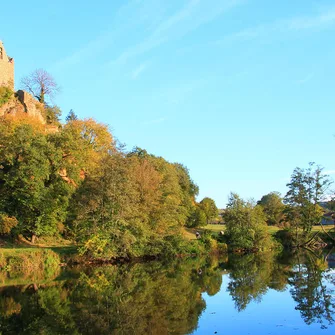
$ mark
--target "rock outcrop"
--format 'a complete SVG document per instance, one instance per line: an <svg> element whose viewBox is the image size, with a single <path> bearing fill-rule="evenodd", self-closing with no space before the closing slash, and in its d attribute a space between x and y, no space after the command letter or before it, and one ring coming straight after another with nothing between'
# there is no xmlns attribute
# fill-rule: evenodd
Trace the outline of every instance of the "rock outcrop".
<svg viewBox="0 0 335 335"><path fill-rule="evenodd" d="M43 116L44 106L28 93L19 89L9 101L0 107L0 117L4 116L9 115L15 116L19 114L25 114L29 117L33 117L39 121L43 124L46 124L45 118Z"/></svg>

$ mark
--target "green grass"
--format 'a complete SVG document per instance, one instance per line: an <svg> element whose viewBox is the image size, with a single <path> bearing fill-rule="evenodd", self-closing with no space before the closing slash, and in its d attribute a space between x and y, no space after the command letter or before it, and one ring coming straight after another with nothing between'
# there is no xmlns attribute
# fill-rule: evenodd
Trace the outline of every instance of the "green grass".
<svg viewBox="0 0 335 335"><path fill-rule="evenodd" d="M204 230L208 230L219 233L221 231L225 231L226 227L225 225L221 224L210 224L203 227Z"/></svg>
<svg viewBox="0 0 335 335"><path fill-rule="evenodd" d="M77 253L77 246L70 245L68 246L59 246L49 247L49 249L50 249L61 256L69 256L73 255Z"/></svg>
<svg viewBox="0 0 335 335"><path fill-rule="evenodd" d="M313 226L312 231L313 232L321 231L322 232L323 230L321 226L319 225L317 226ZM328 225L330 226L324 226L325 231L330 232L328 231L332 231L330 230L334 231L334 226L332 225Z"/></svg>
<svg viewBox="0 0 335 335"><path fill-rule="evenodd" d="M203 227L193 228L183 228L183 230L182 232L184 237L189 240L195 240L196 238L196 232L199 232L200 234L206 230L206 231L210 231L218 234L221 231L225 231L225 225L219 224L210 224Z"/></svg>
<svg viewBox="0 0 335 335"><path fill-rule="evenodd" d="M77 253L77 247L70 242L66 240L62 239L51 239L47 240L43 239L39 240L35 245L30 242L25 240L24 238L20 238L19 240L14 242L9 239L0 239L0 255L6 256L16 256L20 258L29 257L31 254L45 251L46 253L50 251L58 255L62 263L66 262L69 258Z"/></svg>
<svg viewBox="0 0 335 335"><path fill-rule="evenodd" d="M186 228L186 227L182 229L182 235L188 240L194 240L196 239L195 234L196 229L192 228Z"/></svg>
<svg viewBox="0 0 335 335"><path fill-rule="evenodd" d="M280 230L282 229L276 226L268 226L268 230L269 234L273 235Z"/></svg>

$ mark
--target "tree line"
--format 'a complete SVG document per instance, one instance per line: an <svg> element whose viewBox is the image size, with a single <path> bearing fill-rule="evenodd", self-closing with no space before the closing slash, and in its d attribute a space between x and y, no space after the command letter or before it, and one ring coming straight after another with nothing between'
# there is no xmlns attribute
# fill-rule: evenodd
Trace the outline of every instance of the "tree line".
<svg viewBox="0 0 335 335"><path fill-rule="evenodd" d="M58 131L52 133L44 125L31 118L3 117L0 124L0 235L25 236L34 243L36 239L45 236L62 236L77 242L81 247L81 253L99 257L128 257L161 254L167 248L173 249L182 239L181 234L182 227L206 224L217 210L213 200L206 198L200 203L195 202L199 189L190 177L188 169L181 164L168 162L164 158L155 156L140 148L135 148L128 153L113 137L107 126L92 119L81 120L71 111L62 126L57 120Z"/></svg>
<svg viewBox="0 0 335 335"><path fill-rule="evenodd" d="M334 243L334 233L330 233L325 230L322 224L322 218L325 213L330 211L333 201L327 202L328 209L321 206L332 183L328 175L323 172L323 168L310 162L308 169L297 168L293 171L290 181L287 185L288 190L285 196L281 197L280 193L276 192L272 192L264 196L257 202L252 200L248 201L241 199L239 195L235 193L231 193L223 217L227 227L226 236L226 240L230 246L234 248L250 250L263 248L274 247L273 244L279 243L286 247L306 247L325 246L324 240L320 239L320 230L312 232L313 226L320 225L326 238L328 243ZM275 241L269 234L268 226L276 226L282 229L275 236Z"/></svg>
<svg viewBox="0 0 335 335"><path fill-rule="evenodd" d="M128 151L115 139L107 126L92 119L80 120L72 109L63 125L60 121L61 110L50 100L60 89L50 74L43 70L37 70L21 81L23 85L44 107L42 113L46 120L46 126L32 118L6 115L0 120L0 235L23 236L35 242L36 238L47 236L63 236L80 244L80 253L98 257L134 257L181 252L185 243L181 233L183 227L201 227L207 225L217 218L219 212L213 199L206 197L201 202L196 201L199 189L190 176L187 168L180 163L171 163L138 147ZM312 233L312 226L321 222L324 211L319 205L331 183L329 177L323 173L322 168L312 163L307 169L295 168L287 186L289 190L283 199L278 192L272 192L262 197L260 201L245 200L235 193L230 194L226 208L222 215L226 228L225 236L203 236L202 241L209 247L218 242L227 243L231 249L253 251L275 248L279 242L286 246L301 246L320 241L316 233ZM16 96L2 88L0 101L4 104ZM269 224L283 228L274 241L268 230ZM58 127L58 131L50 131L48 124ZM325 231L333 242L333 237Z"/></svg>

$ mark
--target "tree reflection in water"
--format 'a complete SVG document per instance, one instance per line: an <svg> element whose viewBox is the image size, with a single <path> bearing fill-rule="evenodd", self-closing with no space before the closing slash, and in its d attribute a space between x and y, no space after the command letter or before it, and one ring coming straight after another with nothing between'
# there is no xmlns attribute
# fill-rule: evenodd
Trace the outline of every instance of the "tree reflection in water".
<svg viewBox="0 0 335 335"><path fill-rule="evenodd" d="M334 322L335 305L334 286L334 275L329 272L327 264L323 257L312 252L307 251L303 252L300 251L293 254L279 257L269 254L251 254L242 256L234 255L230 256L228 264L229 275L231 280L228 285L228 290L233 300L238 311L244 310L251 301L260 301L269 288L279 291L285 290L289 284L291 295L297 304L295 309L300 311L301 316L306 324L320 323L322 328L326 328Z"/></svg>
<svg viewBox="0 0 335 335"><path fill-rule="evenodd" d="M251 301L260 301L269 289L280 291L289 290L304 321L308 324L319 322L323 328L333 323L335 298L331 289L334 285L334 275L327 272L325 263L322 258L310 253L304 255L297 253L290 257L277 257L272 254L251 254L243 256L230 255L228 260L204 259L178 260L170 264L154 262L139 264L93 268L75 269L61 274L57 279L33 284L0 287L0 334L144 334L189 334L197 328L198 320L206 306L201 294L216 295L221 289L223 270L229 274L228 290L238 311L243 311Z"/></svg>
<svg viewBox="0 0 335 335"><path fill-rule="evenodd" d="M238 311L243 311L252 300L259 301L266 292L270 283L272 278L273 258L271 254L261 255L249 254L243 256L235 255L231 255L228 262L229 274L231 280L228 285L228 290L233 300Z"/></svg>
<svg viewBox="0 0 335 335"><path fill-rule="evenodd" d="M296 262L292 268L289 283L291 287L290 291L293 298L297 303L296 309L300 311L302 317L306 324L320 323L322 328L327 328L327 325L330 325L334 323L335 304L334 289L329 288L329 280L332 277L327 270L328 265L325 260L312 253L309 252L302 254L297 253L294 258Z"/></svg>
<svg viewBox="0 0 335 335"><path fill-rule="evenodd" d="M72 280L56 281L48 285L21 287L12 287L3 289L0 300L1 315L0 326L0 334L142 334L186 334L192 332L197 326L198 319L205 307L205 302L202 297L202 293L215 294L220 290L222 276L217 262L208 260L183 260L170 265L165 265L154 262L142 264L93 268L80 273L78 279Z"/></svg>

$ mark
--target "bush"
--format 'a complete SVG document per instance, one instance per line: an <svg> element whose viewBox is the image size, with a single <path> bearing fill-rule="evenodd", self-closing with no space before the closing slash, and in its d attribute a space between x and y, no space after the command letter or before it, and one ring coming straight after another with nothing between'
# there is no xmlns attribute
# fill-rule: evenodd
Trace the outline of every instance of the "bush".
<svg viewBox="0 0 335 335"><path fill-rule="evenodd" d="M228 252L228 247L226 243L217 243L217 252L220 254L224 254Z"/></svg>
<svg viewBox="0 0 335 335"><path fill-rule="evenodd" d="M45 109L45 113L47 125L48 124L59 126L60 124L60 118L62 113L59 107L55 106L47 106Z"/></svg>
<svg viewBox="0 0 335 335"><path fill-rule="evenodd" d="M294 231L291 229L283 229L285 230L280 230L274 235L275 239L279 241L285 248L290 248L304 244L307 240L309 235L307 234L301 229Z"/></svg>
<svg viewBox="0 0 335 335"><path fill-rule="evenodd" d="M1 235L8 234L11 232L12 228L14 228L18 223L17 219L14 217L10 217L5 214L0 214L0 233Z"/></svg>
<svg viewBox="0 0 335 335"><path fill-rule="evenodd" d="M84 256L84 255L95 258L111 258L115 256L113 250L111 250L108 239L107 238L100 235L95 235L85 242L83 246L78 249L79 251L79 255Z"/></svg>
<svg viewBox="0 0 335 335"><path fill-rule="evenodd" d="M9 87L3 86L1 87L0 88L0 107L9 101L13 95L13 92Z"/></svg>
<svg viewBox="0 0 335 335"><path fill-rule="evenodd" d="M187 241L180 235L169 235L160 240L158 239L149 242L147 246L150 248L145 250L146 255L159 256L165 259L171 259L177 256L183 256L193 254L200 254L199 244L197 240L194 244L189 241Z"/></svg>

